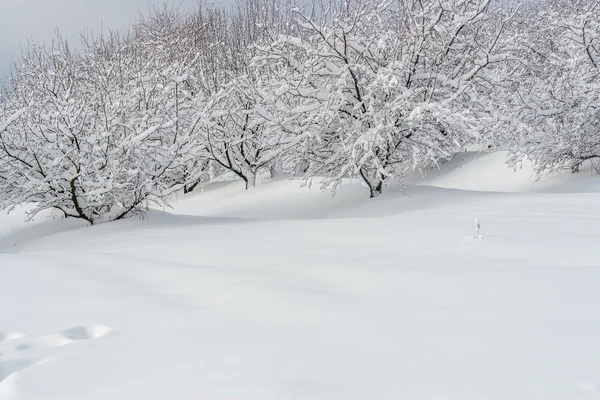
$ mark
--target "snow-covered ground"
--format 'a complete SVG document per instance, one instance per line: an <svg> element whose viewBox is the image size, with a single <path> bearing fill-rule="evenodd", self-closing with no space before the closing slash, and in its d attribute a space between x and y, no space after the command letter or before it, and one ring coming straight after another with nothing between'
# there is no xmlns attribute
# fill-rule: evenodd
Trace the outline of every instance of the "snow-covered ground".
<svg viewBox="0 0 600 400"><path fill-rule="evenodd" d="M406 195L390 186L384 195L372 201L358 184L347 184L335 196L299 186L302 182L286 180L265 183L245 194L240 183L220 183L178 200L174 210L149 212L146 220L135 219L86 228L78 221L41 218L23 225L23 209L0 219L0 399L37 399L318 400L384 399L437 400L567 400L600 399L600 180L587 172L560 175L534 184L527 170L512 172L504 167L502 154L481 155L466 153L420 181L412 176ZM483 239L475 238L475 218L480 219Z"/></svg>

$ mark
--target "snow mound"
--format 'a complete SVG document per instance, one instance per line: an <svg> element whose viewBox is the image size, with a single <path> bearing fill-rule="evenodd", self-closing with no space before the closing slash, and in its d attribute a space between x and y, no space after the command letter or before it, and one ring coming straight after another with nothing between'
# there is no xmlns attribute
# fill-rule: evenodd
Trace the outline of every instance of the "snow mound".
<svg viewBox="0 0 600 400"><path fill-rule="evenodd" d="M51 353L46 350L65 346L77 341L98 339L108 335L115 330L103 325L81 325L46 335L38 336L12 332L0 332L0 399L13 399L18 397L17 382L20 372L32 367L43 363L61 355L55 352Z"/></svg>
<svg viewBox="0 0 600 400"><path fill-rule="evenodd" d="M504 151L469 151L456 154L450 161L443 163L438 167L409 174L407 182L418 185L424 185L452 189L489 192L554 192L573 193L600 192L600 180L596 171L590 162L586 162L581 168L579 173L574 174L569 171L556 172L542 177L537 177L530 163L526 160L515 168L509 168L506 162L508 153Z"/></svg>

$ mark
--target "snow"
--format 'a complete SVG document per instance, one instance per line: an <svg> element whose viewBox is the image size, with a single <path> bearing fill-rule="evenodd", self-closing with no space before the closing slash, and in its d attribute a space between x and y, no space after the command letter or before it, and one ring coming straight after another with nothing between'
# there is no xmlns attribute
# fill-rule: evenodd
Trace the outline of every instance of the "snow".
<svg viewBox="0 0 600 400"><path fill-rule="evenodd" d="M201 192L178 198L173 212L151 211L144 220L134 219L88 227L76 220L52 220L43 214L30 224L21 222L24 209L0 218L0 399L255 399L259 400L308 399L562 400L597 399L600 395L600 271L598 259L600 180L588 173L560 175L535 183L526 167L515 173L505 167L502 154L465 153L424 178L408 177L407 195L390 185L379 198L367 200L367 188L349 182L336 194L301 187L301 181L280 180L261 183L246 193L242 182L213 184ZM476 238L475 218L480 222L482 239Z"/></svg>

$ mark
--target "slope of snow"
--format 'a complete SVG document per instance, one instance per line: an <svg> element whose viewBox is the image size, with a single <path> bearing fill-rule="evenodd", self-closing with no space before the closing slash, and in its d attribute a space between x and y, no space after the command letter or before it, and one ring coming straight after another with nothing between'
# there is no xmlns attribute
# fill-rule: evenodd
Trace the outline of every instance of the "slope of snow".
<svg viewBox="0 0 600 400"><path fill-rule="evenodd" d="M39 213L32 218L29 214L33 208L31 205L16 206L14 211L0 210L0 249L18 245L60 232L71 229L85 226L86 222L75 219L66 219L62 220L58 219L59 213L48 210Z"/></svg>
<svg viewBox="0 0 600 400"><path fill-rule="evenodd" d="M0 399L258 399L331 399L586 400L600 397L600 264L597 250L600 194L594 193L599 179L561 176L541 190L525 178L513 187L494 155L469 159L455 169L453 163L407 187L407 196L394 186L378 199L368 200L364 187L350 183L335 195L301 187L301 181L284 180L265 183L245 194L240 183L221 184L179 199L172 212L151 211L144 220L134 219L89 228L67 221L16 224L13 216L0 218L3 229L0 248ZM476 239L474 218L481 220L483 239ZM485 170L495 178L495 186L475 172ZM568 185L559 185L560 179L573 179Z"/></svg>
<svg viewBox="0 0 600 400"><path fill-rule="evenodd" d="M600 192L600 184L596 178L598 175L589 162L583 165L580 173L572 174L569 170L536 179L532 166L527 160L514 168L508 168L506 163L507 151L483 152L471 151L456 154L451 161L444 164L440 168L410 174L408 181L416 184L467 190L501 192Z"/></svg>

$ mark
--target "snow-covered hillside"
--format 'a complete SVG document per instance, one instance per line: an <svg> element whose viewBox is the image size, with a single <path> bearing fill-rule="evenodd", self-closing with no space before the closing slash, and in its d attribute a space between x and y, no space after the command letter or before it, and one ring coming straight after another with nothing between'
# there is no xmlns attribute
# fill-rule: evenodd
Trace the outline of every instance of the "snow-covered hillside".
<svg viewBox="0 0 600 400"><path fill-rule="evenodd" d="M424 178L410 177L405 194L398 188L388 187L383 195L370 201L359 183L349 183L336 194L301 187L301 181L283 180L263 183L245 194L242 183L220 183L176 200L174 210L149 212L145 220L133 219L91 227L72 220L54 220L40 216L32 223L22 224L23 210L0 218L0 399L158 399L350 400L354 399L469 400L580 400L600 398L600 232L600 180L588 172L560 175L534 183L527 168L514 172L505 168L503 155L466 153ZM479 218L483 239L475 238L475 218Z"/></svg>

